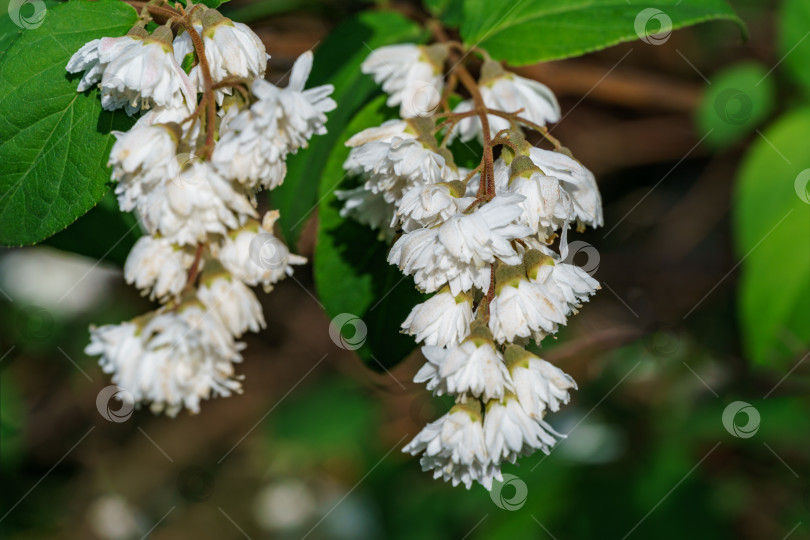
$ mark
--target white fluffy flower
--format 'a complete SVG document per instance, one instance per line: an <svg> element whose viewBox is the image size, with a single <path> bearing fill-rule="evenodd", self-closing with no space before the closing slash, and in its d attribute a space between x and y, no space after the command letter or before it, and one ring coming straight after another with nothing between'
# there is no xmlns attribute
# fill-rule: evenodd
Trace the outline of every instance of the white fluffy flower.
<svg viewBox="0 0 810 540"><path fill-rule="evenodd" d="M217 314L233 336L239 337L248 330L257 332L266 326L261 306L255 295L243 282L228 274L219 274L202 280L197 293L198 297L207 309Z"/></svg>
<svg viewBox="0 0 810 540"><path fill-rule="evenodd" d="M448 347L458 344L468 334L473 315L471 295L465 293L455 296L450 292L449 288L445 288L423 303L416 305L401 326L405 333L416 336L416 341L431 346Z"/></svg>
<svg viewBox="0 0 810 540"><path fill-rule="evenodd" d="M139 289L149 294L150 299L163 299L170 296L178 296L183 290L186 284L188 270L193 264L194 254L179 246L174 245L166 239L160 237L142 236L134 245L127 258L124 268L124 273L127 283L133 284Z"/></svg>
<svg viewBox="0 0 810 540"><path fill-rule="evenodd" d="M547 176L526 156L516 156L508 166L500 157L494 164L494 176L497 194L514 193L525 198L520 204L523 211L520 220L542 239L546 239L556 230L564 228L567 222L577 219L569 193L561 186L561 181L553 176Z"/></svg>
<svg viewBox="0 0 810 540"><path fill-rule="evenodd" d="M405 118L429 115L438 106L443 87L443 65L448 53L446 46L439 44L431 46L422 46L410 44L398 44L375 49L361 65L362 72L371 75L388 95L387 105L392 107L400 105L400 117Z"/></svg>
<svg viewBox="0 0 810 540"><path fill-rule="evenodd" d="M360 223L369 227L374 230L381 230L386 237L393 236L393 231L389 226L394 218L395 206L385 200L383 193L374 193L368 190L363 185L355 188L344 190L336 190L335 195L337 199L344 202L343 206L340 210L340 216L344 218L350 217Z"/></svg>
<svg viewBox="0 0 810 540"><path fill-rule="evenodd" d="M308 259L291 253L285 244L272 233L274 223L278 216L278 212L267 212L261 226L254 221L243 227L230 233L224 240L218 254L220 261L226 269L238 279L251 286L261 285L269 292L273 284L293 274L293 265L305 264Z"/></svg>
<svg viewBox="0 0 810 540"><path fill-rule="evenodd" d="M145 31L117 38L106 37L89 42L73 55L67 65L67 70L72 73L84 72L77 91L83 91L100 81L102 107L107 110L114 110L123 107L130 116L141 110L156 106L176 108L184 106L190 113L196 105L196 89L174 58L171 42L171 31L161 26L150 37Z"/></svg>
<svg viewBox="0 0 810 540"><path fill-rule="evenodd" d="M473 481L477 481L489 489L494 478L501 479L500 471L488 459L486 450L479 404L456 404L446 415L427 425L402 451L416 455L422 453L421 463L425 471L434 470L434 477L449 481L455 486L462 482L469 490Z"/></svg>
<svg viewBox="0 0 810 540"><path fill-rule="evenodd" d="M410 188L426 184L431 184L453 179L457 173L453 167L449 165L444 155L417 138L417 130L407 122L394 120L375 128L371 128L357 134L347 141L346 145L353 147L343 167L351 174L364 176L365 180L365 188L374 193L383 193L387 202L398 203L404 192Z"/></svg>
<svg viewBox="0 0 810 540"><path fill-rule="evenodd" d="M564 307L566 313L576 313L581 304L588 301L590 297L600 288L599 282L578 266L561 262L550 255L541 252L537 250L530 250L523 256L527 271L527 275L532 282L542 287L545 294Z"/></svg>
<svg viewBox="0 0 810 540"><path fill-rule="evenodd" d="M460 344L445 348L433 346L425 346L421 350L428 361L415 377L414 382L426 382L427 389L434 391L437 395L448 394L469 394L485 401L493 399L502 399L506 393L514 391L511 379L502 356L489 337L474 333Z"/></svg>
<svg viewBox="0 0 810 540"><path fill-rule="evenodd" d="M452 216L465 210L474 201L473 197L464 197L465 187L461 182L446 183L442 182L437 184L430 184L413 187L405 191L397 207L396 214L390 223L393 228L400 221L402 229L406 232L425 227L430 227L441 224Z"/></svg>
<svg viewBox="0 0 810 540"><path fill-rule="evenodd" d="M486 63L479 85L481 96L487 108L513 113L521 109L520 116L538 125L556 122L560 120L560 107L554 95L548 87L536 81L506 71L494 63ZM479 116L472 116L461 120L457 126L456 131L462 140L469 140L476 137L481 137L482 129ZM509 129L511 125L508 119L488 114L491 136L495 136L500 130ZM466 112L475 108L471 99L456 106L455 112Z"/></svg>
<svg viewBox="0 0 810 540"><path fill-rule="evenodd" d="M528 279L523 265L511 267L499 267L496 273L496 284L495 295L490 305L490 313L489 326L498 342L512 342L517 337L527 338L532 336L538 343L546 335L556 332L559 324L565 324L567 310L562 302L548 293L541 285Z"/></svg>
<svg viewBox="0 0 810 540"><path fill-rule="evenodd" d="M247 198L216 172L208 162L199 162L195 161L176 178L161 183L136 202L136 207L141 218L150 233L159 234L178 244L192 244L206 240L208 233L226 234L229 229L234 229L244 222L247 216L256 216L255 211Z"/></svg>
<svg viewBox="0 0 810 540"><path fill-rule="evenodd" d="M288 154L308 145L307 141L314 135L325 133L326 113L336 108L336 103L329 97L333 91L332 84L304 90L305 84L312 67L312 53L308 51L297 59L292 69L289 86L281 89L262 79L255 79L252 84L252 92L258 99L250 108L233 115L226 115L222 123L220 140L215 148L212 160L223 174L252 188L260 185L267 189L272 189L281 183L286 172L284 160Z"/></svg>
<svg viewBox="0 0 810 540"><path fill-rule="evenodd" d="M509 395L503 401L491 401L487 403L484 424L484 432L487 450L491 460L506 460L514 463L518 457L531 454L537 449L549 454L551 448L556 442L555 437L563 437L543 420L530 417L513 395Z"/></svg>
<svg viewBox="0 0 810 540"><path fill-rule="evenodd" d="M528 227L515 223L522 210L516 204L522 199L516 195L505 195L496 198L469 214L458 214L451 217L439 227L430 229L419 229L405 234L397 240L389 252L388 263L397 264L404 274L414 275L415 283L426 292L434 292L447 283L455 296L475 286L482 289L488 287L490 276L489 265L499 259L508 264L519 264L520 258L511 245L511 240L523 237L531 232Z"/></svg>
<svg viewBox="0 0 810 540"><path fill-rule="evenodd" d="M137 321L91 328L91 342L84 351L91 355L101 355L100 363L104 372L113 374L112 381L130 393L137 402L151 402L151 410L156 413L163 412L174 417L183 407L194 413L199 412L200 400L217 396L226 397L241 390L241 384L234 374L233 362L241 361L241 357L233 344L226 354L209 343L201 331L190 324L183 312L166 311L155 315L146 321Z"/></svg>
<svg viewBox="0 0 810 540"><path fill-rule="evenodd" d="M264 78L268 59L264 45L259 37L245 24L231 21L214 10L205 10L202 15L202 24L195 24L194 28L201 35L213 82L220 82L228 77L249 78ZM187 32L181 32L174 40L175 55L177 62L182 62L186 55L194 51L192 40ZM199 92L204 91L204 82L201 69L198 64L189 73ZM223 88L216 91L217 103L222 104L224 96L232 93L231 88Z"/></svg>
<svg viewBox="0 0 810 540"><path fill-rule="evenodd" d="M540 168L545 175L559 179L562 187L569 195L574 208L575 217L584 224L596 227L603 226L603 214L601 196L593 173L576 160L562 153L534 147L530 151L531 160Z"/></svg>
<svg viewBox="0 0 810 540"><path fill-rule="evenodd" d="M569 402L570 398L569 391L578 387L571 376L547 361L543 360L518 345L508 345L505 352L505 357L514 384L516 397L524 409L533 419L542 419L546 410L558 411L561 405Z"/></svg>
<svg viewBox="0 0 810 540"><path fill-rule="evenodd" d="M138 199L159 183L177 177L180 172L180 165L176 156L179 132L168 126L160 124L151 124L141 119L127 132L113 131L116 141L110 153L108 164L112 169L112 180L119 182L114 191L118 195L122 210L131 210Z"/></svg>

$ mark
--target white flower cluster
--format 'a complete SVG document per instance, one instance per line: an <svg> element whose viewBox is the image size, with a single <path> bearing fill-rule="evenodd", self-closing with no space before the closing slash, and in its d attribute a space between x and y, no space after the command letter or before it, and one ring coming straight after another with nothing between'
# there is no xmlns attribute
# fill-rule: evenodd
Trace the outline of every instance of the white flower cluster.
<svg viewBox="0 0 810 540"><path fill-rule="evenodd" d="M305 53L294 63L289 86L281 89L264 80L268 57L261 39L244 24L234 23L214 10L199 6L149 34L141 23L123 37L98 39L85 44L67 63L69 73L83 73L78 88L79 93L98 85L105 110L124 109L130 116L142 113L128 132L117 132L109 161L121 210L134 211L147 234L138 240L125 263L125 279L161 305L157 310L124 323L92 328L87 354L98 355L104 371L139 402L150 402L152 411L174 415L184 408L197 413L201 399L241 392L240 378L235 373L233 364L242 360L243 343L236 341L247 331L257 332L266 325L261 306L251 287L261 285L266 291L307 260L291 253L272 231L279 212L270 211L260 220L256 208L256 192L278 186L285 176L285 156L307 145L308 138L325 132L326 113L335 108L331 85L304 90L312 65L312 53ZM174 35L171 22L181 29Z"/></svg>
<svg viewBox="0 0 810 540"><path fill-rule="evenodd" d="M469 487L475 480L490 490L493 480L501 478L501 465L540 450L548 452L559 436L543 418L569 400L569 392L577 386L571 377L525 348L533 341L538 345L545 336L555 333L599 287L599 283L579 267L565 262L549 245L559 237L564 251L569 226L602 226L601 200L593 174L567 154L531 147L516 124L499 115L487 114L492 134L503 147L490 172L495 193L482 189L488 174L470 174L456 166L445 144L454 137L483 139L481 117L463 113L476 110L473 100L464 101L453 111L445 111L441 118L456 116L459 122L437 125L437 117L415 117L404 88L411 73L443 90L441 55L434 46L397 45L374 51L364 65L389 95L388 105L399 105L403 120L395 119L355 135L346 144L352 148L344 168L364 181L357 189L341 192L344 213L374 227L390 227L387 237L397 236L387 259L413 278L419 291L436 294L413 308L401 328L421 343L426 362L414 379L436 394L455 395L456 405L445 415L427 426L403 450L421 456L421 465L440 479ZM559 119L559 106L547 87L510 73L489 62L484 65L477 89L486 109L515 114L537 126Z"/></svg>

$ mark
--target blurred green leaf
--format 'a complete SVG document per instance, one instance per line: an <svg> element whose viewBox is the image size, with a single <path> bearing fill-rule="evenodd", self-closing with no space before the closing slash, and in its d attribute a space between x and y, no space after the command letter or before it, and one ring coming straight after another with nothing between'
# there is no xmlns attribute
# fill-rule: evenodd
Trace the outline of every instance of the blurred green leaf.
<svg viewBox="0 0 810 540"><path fill-rule="evenodd" d="M2 421L0 425L0 469L6 471L13 469L20 461L24 447L23 432L24 428L24 405L21 397L8 370L3 370L0 374L0 417Z"/></svg>
<svg viewBox="0 0 810 540"><path fill-rule="evenodd" d="M385 106L385 96L380 96L362 109L338 138L324 170L320 187L319 223L314 261L314 274L317 291L328 315L333 318L342 314L349 314L360 318L366 326L367 332L364 344L356 351L371 369L394 366L416 347L412 337L398 333L411 308L423 297L416 290L411 279L402 275L396 267L387 263L388 245L378 239L377 232L351 219L345 219L338 214L342 204L333 193L340 188L344 177L342 165L350 150L343 145L350 136L366 128L378 125L395 115L395 111Z"/></svg>
<svg viewBox="0 0 810 540"><path fill-rule="evenodd" d="M68 228L47 239L44 243L62 250L113 263L122 268L130 250L142 233L134 215L120 211L114 192L110 190L97 205Z"/></svg>
<svg viewBox="0 0 810 540"><path fill-rule="evenodd" d="M452 27L456 27L460 25L463 19L464 0L424 0L424 4L427 10L435 17L441 20L447 26Z"/></svg>
<svg viewBox="0 0 810 540"><path fill-rule="evenodd" d="M76 77L68 77L65 68L70 57L85 43L99 37L124 35L138 18L133 8L117 0L75 0L49 9L40 27L28 29L11 44L6 54L0 58L0 160L4 165L0 174L0 245L20 245L38 242L65 228L95 205L108 189L109 171L105 165L113 140L110 130L128 128L133 122L123 113L102 111L97 89L78 95Z"/></svg>
<svg viewBox="0 0 810 540"><path fill-rule="evenodd" d="M783 116L757 140L744 160L739 177L734 210L737 255L743 260L739 306L743 339L750 358L757 362L783 365L810 343L810 222L810 154L807 150L810 137L810 107Z"/></svg>
<svg viewBox="0 0 810 540"><path fill-rule="evenodd" d="M368 102L378 88L371 78L360 71L360 65L374 48L390 44L418 41L421 35L420 26L397 13L388 11L364 12L336 28L318 49L309 83L310 87L331 82L335 87L333 97L338 104L337 109L330 114L327 124L328 134L314 138L307 150L287 158L288 172L285 182L271 193L272 204L281 211L280 226L288 243L294 247L306 219L318 204L318 183L331 152L339 136L356 111Z"/></svg>
<svg viewBox="0 0 810 540"><path fill-rule="evenodd" d="M659 0L640 6L625 0L570 0L566 2L555 0L539 0L494 4L485 0L465 0L461 35L466 45L484 48L495 58L517 65L524 65L551 60L577 56L621 43L638 39L658 43L672 30L709 20L724 19L737 22L744 31L744 24L724 0ZM651 40L648 36L661 34Z"/></svg>
<svg viewBox="0 0 810 540"><path fill-rule="evenodd" d="M780 58L783 58L785 68L793 78L810 90L810 71L808 67L810 63L810 40L808 34L810 27L810 3L805 0L785 0L782 4L779 19L779 30L777 34Z"/></svg>
<svg viewBox="0 0 810 540"><path fill-rule="evenodd" d="M743 63L722 71L713 78L712 83L707 89L697 113L697 121L702 132L707 133L705 141L708 145L719 148L726 147L751 133L772 111L775 99L775 90L773 82L767 75L767 68L756 63Z"/></svg>

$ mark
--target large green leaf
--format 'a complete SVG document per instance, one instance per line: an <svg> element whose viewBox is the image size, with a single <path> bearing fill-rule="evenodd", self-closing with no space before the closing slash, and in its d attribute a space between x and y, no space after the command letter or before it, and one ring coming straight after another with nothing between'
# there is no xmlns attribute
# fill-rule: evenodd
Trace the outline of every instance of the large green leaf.
<svg viewBox="0 0 810 540"><path fill-rule="evenodd" d="M76 92L76 77L68 77L64 67L69 59L83 44L98 37L124 35L138 18L131 7L117 0L74 0L49 9L41 27L26 30L14 41L0 60L0 163L4 163L0 171L0 245L19 245L37 242L66 227L95 205L107 190L109 172L105 165L113 140L110 130L128 128L132 121L122 112L102 112L96 90L81 95Z"/></svg>
<svg viewBox="0 0 810 540"><path fill-rule="evenodd" d="M782 3L779 24L778 40L779 50L779 57L783 58L785 67L791 76L810 90L810 71L807 67L810 63L810 36L807 35L810 28L810 3L806 0L786 0Z"/></svg>
<svg viewBox="0 0 810 540"><path fill-rule="evenodd" d="M334 98L338 105L337 109L330 114L327 124L328 134L314 137L309 147L288 159L288 173L285 182L271 193L273 205L281 211L280 226L288 242L294 246L306 219L318 204L317 193L319 180L331 151L339 135L357 110L369 101L378 88L371 78L361 73L360 65L373 49L388 44L416 41L420 38L420 29L416 24L397 13L385 11L363 12L355 18L336 28L319 48L308 85L312 86L329 83L335 86Z"/></svg>
<svg viewBox="0 0 810 540"><path fill-rule="evenodd" d="M735 228L738 255L743 261L739 308L746 348L751 358L760 363L786 362L810 342L810 190L810 154L807 150L810 137L810 107L784 116L754 144L741 169L735 207Z"/></svg>
<svg viewBox="0 0 810 540"><path fill-rule="evenodd" d="M517 65L521 65L576 56L615 45L622 42L640 39L651 41L648 36L654 34L664 35L678 28L714 19L736 20L742 27L742 22L724 0L658 0L643 4L621 0L518 0L513 2L493 3L487 0L465 0L464 17L461 27L461 35L466 45L483 47L495 58Z"/></svg>
<svg viewBox="0 0 810 540"><path fill-rule="evenodd" d="M367 332L364 344L356 351L373 370L395 365L416 347L412 337L399 334L400 326L412 307L423 298L414 288L412 280L387 263L388 245L378 239L377 232L350 219L344 219L339 214L341 203L334 194L335 190L345 187L343 165L349 151L343 144L349 137L365 128L380 124L397 113L385 106L385 96L380 96L364 108L348 125L338 138L324 170L320 185L319 223L314 264L314 275L318 295L328 315L333 318L342 314L349 314L360 318L366 326Z"/></svg>
<svg viewBox="0 0 810 540"><path fill-rule="evenodd" d="M55 248L115 264L122 268L133 245L143 233L134 214L121 212L115 194L110 189L98 204L68 228L47 239L44 243Z"/></svg>
<svg viewBox="0 0 810 540"><path fill-rule="evenodd" d="M767 77L767 69L759 63L747 62L729 68L713 76L711 85L707 89L697 113L697 121L702 132L707 134L704 142L711 146L721 148L729 145L754 132L755 128L766 118L773 108L775 100L775 90L773 80Z"/></svg>

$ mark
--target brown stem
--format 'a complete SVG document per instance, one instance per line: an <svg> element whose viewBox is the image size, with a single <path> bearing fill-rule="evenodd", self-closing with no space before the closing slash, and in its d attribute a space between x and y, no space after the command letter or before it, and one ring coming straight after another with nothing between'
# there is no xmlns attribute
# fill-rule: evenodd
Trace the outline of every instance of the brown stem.
<svg viewBox="0 0 810 540"><path fill-rule="evenodd" d="M189 269L187 277L186 289L189 289L193 287L199 272L200 261L206 244L198 243L195 253L195 256L192 265Z"/></svg>
<svg viewBox="0 0 810 540"><path fill-rule="evenodd" d="M207 160L213 151L215 130L216 112L216 101L213 88L214 85L207 57L205 53L203 41L199 34L188 19L184 18L181 23L190 37L199 61L199 67L201 71L204 85L204 92L202 101L206 109L206 135L205 144L203 148L203 155Z"/></svg>
<svg viewBox="0 0 810 540"><path fill-rule="evenodd" d="M489 288L484 301L486 302L485 309L486 310L484 315L485 319L485 322L489 323L490 310L490 306L493 299L495 295L495 265L493 262L490 266L491 275Z"/></svg>

